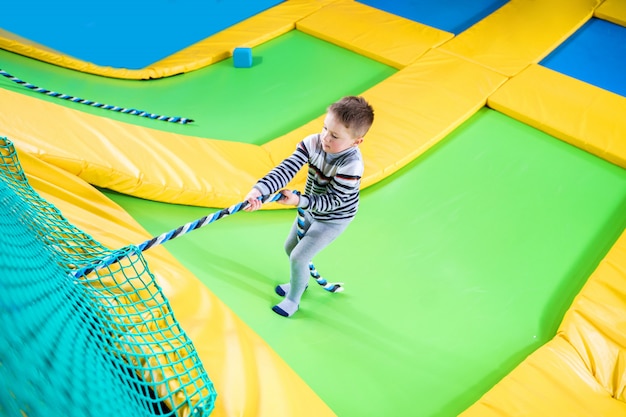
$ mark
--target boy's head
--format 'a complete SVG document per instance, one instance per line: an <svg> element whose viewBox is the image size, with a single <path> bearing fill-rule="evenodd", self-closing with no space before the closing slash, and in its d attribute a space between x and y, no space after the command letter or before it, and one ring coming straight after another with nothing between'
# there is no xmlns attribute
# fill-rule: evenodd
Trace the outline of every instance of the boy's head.
<svg viewBox="0 0 626 417"><path fill-rule="evenodd" d="M373 109L363 97L347 96L329 106L325 120L321 138L323 149L329 153L337 153L353 146L359 145L363 141L363 137L367 132L373 123L374 115Z"/></svg>
<svg viewBox="0 0 626 417"><path fill-rule="evenodd" d="M363 97L351 96L346 96L329 106L328 111L334 113L338 121L342 123L352 134L354 138L363 138L373 123L374 117L374 111L372 107Z"/></svg>

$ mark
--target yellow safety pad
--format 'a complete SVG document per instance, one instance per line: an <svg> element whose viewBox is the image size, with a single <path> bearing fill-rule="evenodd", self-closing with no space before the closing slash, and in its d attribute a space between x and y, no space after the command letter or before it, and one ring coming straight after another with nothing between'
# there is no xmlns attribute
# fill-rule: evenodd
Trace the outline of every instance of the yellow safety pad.
<svg viewBox="0 0 626 417"><path fill-rule="evenodd" d="M595 11L594 15L598 18L626 27L626 3L622 0L605 0Z"/></svg>
<svg viewBox="0 0 626 417"><path fill-rule="evenodd" d="M232 56L235 47L253 47L268 41L294 29L297 21L314 12L325 5L336 0L287 0L287 1L247 19L237 24L180 51L154 64L156 68L168 69L169 75L192 71L209 65Z"/></svg>
<svg viewBox="0 0 626 417"><path fill-rule="evenodd" d="M207 66L231 56L235 47L244 46L253 47L294 29L296 21L301 19L333 0L289 0L249 18L145 68L139 69L130 69L101 66L65 55L20 37L7 31L0 30L0 48L59 66L83 72L115 78L132 79L148 79L161 78L195 70Z"/></svg>
<svg viewBox="0 0 626 417"><path fill-rule="evenodd" d="M172 203L213 207L226 207L242 200L253 184L293 151L300 140L310 133L321 130L323 122L321 117L263 146L199 138L144 128L85 113L56 104L0 89L0 123L6 136L23 149L80 177L91 184L142 198ZM362 187L369 186L402 168L459 125L486 103L487 97L506 81L506 77L444 52L431 50L416 62L362 94L371 101L376 111L376 121L361 147L366 164ZM304 176L302 172L288 187L303 189ZM59 123L64 126L62 137L56 127ZM267 208L283 208L276 203Z"/></svg>
<svg viewBox="0 0 626 417"><path fill-rule="evenodd" d="M375 121L360 147L365 161L365 170L362 182L363 188L373 184L392 174L415 159L457 127L485 105L487 97L506 81L506 77L455 56L433 49L418 60L362 94L375 108ZM323 116L263 146L279 161L293 151L298 141L308 133L322 130Z"/></svg>
<svg viewBox="0 0 626 417"><path fill-rule="evenodd" d="M566 314L555 338L537 350L465 412L460 417L555 416L581 417L596 416L626 416L626 308L626 232L624 232L590 277Z"/></svg>
<svg viewBox="0 0 626 417"><path fill-rule="evenodd" d="M626 98L538 65L532 65L505 84L489 98L488 105L497 110L525 123L542 130L560 139L622 167L626 169L626 143L624 136L626 129Z"/></svg>
<svg viewBox="0 0 626 417"><path fill-rule="evenodd" d="M595 8L601 0L512 0L499 9L454 38L440 48L466 58L508 76L513 76L532 63L537 63L557 47L592 17Z"/></svg>
<svg viewBox="0 0 626 417"><path fill-rule="evenodd" d="M465 121L486 104L487 97L506 81L506 78L494 72L449 54L433 49L428 52L414 63L363 93L376 109L376 120L361 147L365 162L364 188L385 178L411 162Z"/></svg>
<svg viewBox="0 0 626 417"><path fill-rule="evenodd" d="M261 147L249 144L206 139L155 130L96 116L42 100L6 90L0 88L0 125L2 133L23 149L97 186L152 200L191 205L215 207L226 207L242 200L255 182L273 167L270 157Z"/></svg>
<svg viewBox="0 0 626 417"><path fill-rule="evenodd" d="M581 291L574 300L571 307L566 314L558 332L571 343L587 369L607 394L620 401L626 411L626 231L606 255Z"/></svg>
<svg viewBox="0 0 626 417"><path fill-rule="evenodd" d="M21 37L13 33L0 28L0 48L10 50L12 50L8 48L22 48L26 49L30 48L43 50L51 54L62 55L62 53L48 47L32 41L26 38ZM9 47L2 46L6 44Z"/></svg>
<svg viewBox="0 0 626 417"><path fill-rule="evenodd" d="M578 353L564 337L557 336L532 354L478 401L463 412L458 417L554 417L558 416L577 417L588 417L592 416L615 417L626 415L626 403L616 400L597 382L587 366L581 359Z"/></svg>
<svg viewBox="0 0 626 417"><path fill-rule="evenodd" d="M169 301L177 320L192 341L207 373L214 385L218 394L212 417L229 417L252 416L261 417L326 416L330 417L335 415L328 407L272 349L163 247L157 246L144 253L150 268ZM129 214L94 188L74 175L34 157L18 147L20 161L33 188L45 199L56 206L68 220L106 246L112 248L120 248L132 243L140 243L151 237Z"/></svg>
<svg viewBox="0 0 626 417"><path fill-rule="evenodd" d="M351 0L345 0L327 5L309 16L297 22L296 27L300 31L330 42L393 67L400 69L413 62L431 48L435 47L452 38L453 34L418 23L362 4Z"/></svg>

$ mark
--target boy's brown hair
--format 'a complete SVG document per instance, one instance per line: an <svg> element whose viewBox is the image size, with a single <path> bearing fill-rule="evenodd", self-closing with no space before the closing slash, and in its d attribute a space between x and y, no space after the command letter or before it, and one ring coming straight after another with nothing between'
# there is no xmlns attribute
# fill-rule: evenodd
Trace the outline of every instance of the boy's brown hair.
<svg viewBox="0 0 626 417"><path fill-rule="evenodd" d="M367 132L373 123L374 117L374 111L372 107L363 97L351 96L346 96L329 106L328 111L333 113L341 122L344 126L352 131L356 137L363 137Z"/></svg>

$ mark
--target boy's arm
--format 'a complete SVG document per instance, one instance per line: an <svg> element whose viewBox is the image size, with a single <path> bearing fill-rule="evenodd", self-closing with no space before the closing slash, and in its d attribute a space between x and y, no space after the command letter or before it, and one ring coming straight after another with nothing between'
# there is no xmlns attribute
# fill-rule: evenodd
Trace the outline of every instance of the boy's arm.
<svg viewBox="0 0 626 417"><path fill-rule="evenodd" d="M308 161L308 152L302 141L300 143L292 155L285 159L265 176L258 181L253 187L257 189L263 194L272 194L285 187L297 173Z"/></svg>
<svg viewBox="0 0 626 417"><path fill-rule="evenodd" d="M285 187L308 160L308 152L303 142L300 142L295 151L256 183L244 199L249 203L244 210L249 211L254 211L259 209L262 204L258 199L259 196L266 194L272 194ZM282 198L280 202L284 202Z"/></svg>
<svg viewBox="0 0 626 417"><path fill-rule="evenodd" d="M243 209L246 211L255 211L261 208L262 204L261 200L259 200L259 198L262 194L258 189L254 188L246 195L244 202L245 201L249 204Z"/></svg>

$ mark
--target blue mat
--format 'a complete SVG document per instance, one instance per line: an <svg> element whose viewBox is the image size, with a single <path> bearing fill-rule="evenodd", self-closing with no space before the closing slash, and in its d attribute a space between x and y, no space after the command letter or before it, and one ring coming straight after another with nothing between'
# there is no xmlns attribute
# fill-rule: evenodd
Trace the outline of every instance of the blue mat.
<svg viewBox="0 0 626 417"><path fill-rule="evenodd" d="M133 69L141 69L199 41L282 2L281 0L227 0L153 0L149 2L137 2L118 0L96 0L88 2L81 0L65 0L61 2L34 0L24 0L12 12L5 8L5 12L0 14L0 27L13 33L73 57L99 65Z"/></svg>
<svg viewBox="0 0 626 417"><path fill-rule="evenodd" d="M478 2L459 0L440 0L435 2L419 0L399 0L395 1L383 0L361 0L360 3L433 27L456 34L460 33L492 13L508 2L507 0L486 0Z"/></svg>
<svg viewBox="0 0 626 417"><path fill-rule="evenodd" d="M626 97L626 28L604 20L593 18L588 22L540 63L551 69Z"/></svg>

